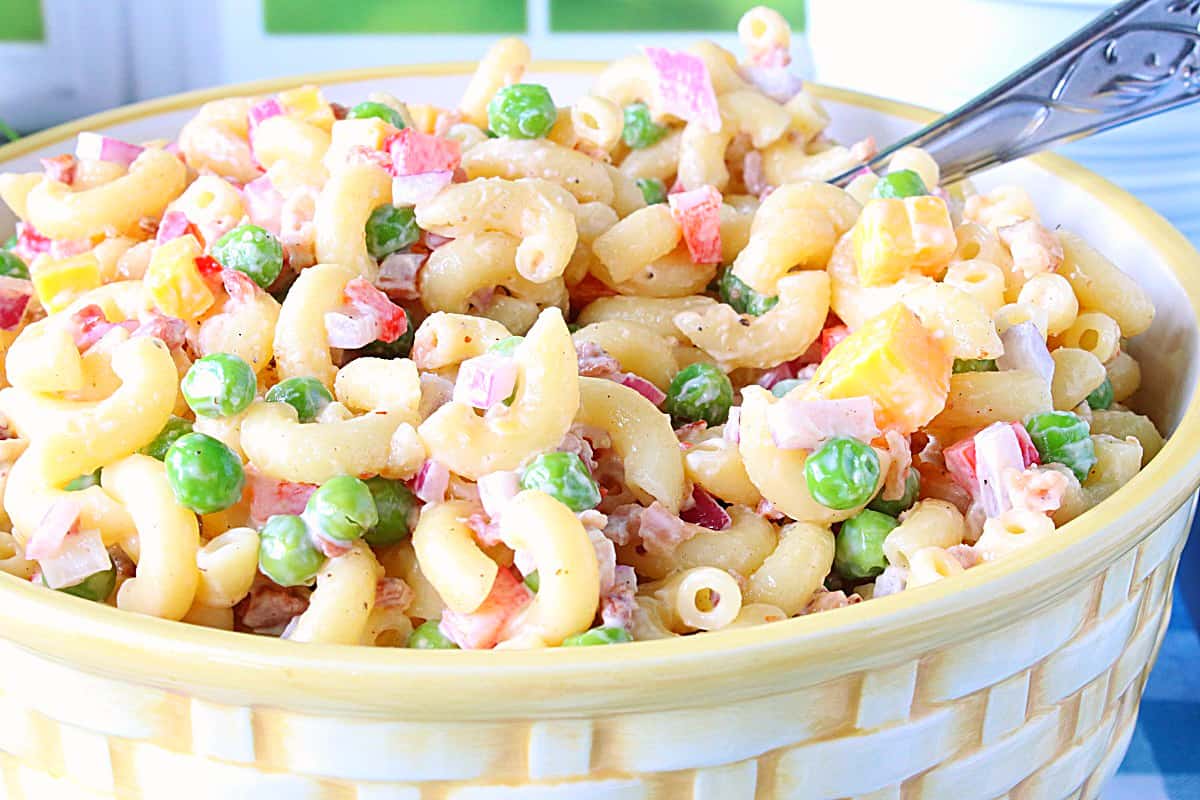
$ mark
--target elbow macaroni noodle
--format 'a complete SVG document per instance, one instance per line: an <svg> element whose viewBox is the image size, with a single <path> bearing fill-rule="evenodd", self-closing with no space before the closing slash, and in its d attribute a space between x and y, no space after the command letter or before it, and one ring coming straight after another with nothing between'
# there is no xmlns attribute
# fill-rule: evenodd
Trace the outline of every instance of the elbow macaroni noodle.
<svg viewBox="0 0 1200 800"><path fill-rule="evenodd" d="M1153 324L1154 306L1132 278L1074 234L1041 220L1031 197L1014 185L977 195L969 185L942 186L938 163L916 147L895 153L888 172L915 171L929 192L920 198L879 199L897 178L864 172L844 191L823 181L856 165L873 144L844 147L828 138L829 115L799 81L783 81L792 31L776 11L750 9L737 27L745 62L708 41L668 56L690 78L682 83L645 54L611 63L586 96L543 102L521 139L492 134L518 128L495 95L518 97L531 54L516 38L488 50L461 98L435 107L372 94L394 117L349 116L315 87L204 104L178 134L178 148L105 141L101 158L76 159L70 171L0 175L0 197L22 222L12 252L32 273L2 287L21 302L16 324L1 332L0 572L86 595L87 585L116 586L97 602L166 619L334 645L547 648L599 641L665 638L770 622L835 607L944 580L1054 538L1059 527L1120 489L1164 446L1162 434L1135 406L1142 371L1127 342ZM894 517L884 537L851 538L884 512ZM1071 449L1042 434L1047 425L1067 426ZM873 582L888 567L889 592Z"/></svg>

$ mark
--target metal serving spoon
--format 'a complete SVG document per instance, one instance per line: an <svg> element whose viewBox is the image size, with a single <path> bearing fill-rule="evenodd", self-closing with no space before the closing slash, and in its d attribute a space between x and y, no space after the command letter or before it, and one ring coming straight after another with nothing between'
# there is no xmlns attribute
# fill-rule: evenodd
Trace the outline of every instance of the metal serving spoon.
<svg viewBox="0 0 1200 800"><path fill-rule="evenodd" d="M897 149L912 145L925 149L939 164L943 182L952 183L984 169L1038 152L1052 144L1075 140L1200 100L1200 0L1126 0L990 89L916 133L888 147L863 165L879 172ZM831 180L842 188L863 169L858 167Z"/></svg>

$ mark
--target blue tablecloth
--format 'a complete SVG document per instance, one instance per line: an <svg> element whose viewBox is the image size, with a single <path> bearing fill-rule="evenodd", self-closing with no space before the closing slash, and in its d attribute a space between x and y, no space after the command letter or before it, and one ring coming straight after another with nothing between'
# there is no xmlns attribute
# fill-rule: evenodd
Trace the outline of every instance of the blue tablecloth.
<svg viewBox="0 0 1200 800"><path fill-rule="evenodd" d="M1200 800L1200 635L1196 626L1200 618L1200 531L1194 525L1176 582L1173 615L1143 697L1137 726L1127 756L1104 796L1104 800Z"/></svg>

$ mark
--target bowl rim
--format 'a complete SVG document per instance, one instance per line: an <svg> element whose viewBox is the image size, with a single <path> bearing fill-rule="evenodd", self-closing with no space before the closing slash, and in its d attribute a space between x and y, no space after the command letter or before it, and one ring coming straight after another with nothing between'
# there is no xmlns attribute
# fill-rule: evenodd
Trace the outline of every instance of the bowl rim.
<svg viewBox="0 0 1200 800"><path fill-rule="evenodd" d="M410 719L488 720L686 708L710 692L725 698L748 698L799 688L921 654L932 648L1011 622L1015 612L1033 614L1083 585L1179 509L1200 483L1200 430L1200 395L1197 391L1161 453L1111 499L1068 524L1047 544L919 589L839 610L755 627L606 648L535 651L440 652L293 643L145 617L45 590L0 572L0 640L98 675L237 702ZM58 126L0 148L0 163L70 138L79 132L186 109L217 98L274 91L307 83L328 85L397 77L440 77L472 73L473 61L323 72L203 89L117 108ZM1112 183L1059 156L1042 153L1029 161L1129 219L1147 246L1157 251L1186 295L1194 324L1200 327L1200 253L1161 216ZM810 84L818 98L923 123L937 116L932 111L886 99ZM604 64L591 61L534 61L529 72L592 74Z"/></svg>

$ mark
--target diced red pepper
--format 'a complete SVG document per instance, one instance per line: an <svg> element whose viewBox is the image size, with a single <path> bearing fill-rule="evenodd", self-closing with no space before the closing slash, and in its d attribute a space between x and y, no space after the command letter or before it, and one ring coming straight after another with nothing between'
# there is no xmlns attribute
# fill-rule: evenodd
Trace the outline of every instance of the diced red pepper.
<svg viewBox="0 0 1200 800"><path fill-rule="evenodd" d="M822 361L827 357L830 351L850 334L849 328L844 325L837 325L835 326L826 328L822 331L820 339L820 356Z"/></svg>
<svg viewBox="0 0 1200 800"><path fill-rule="evenodd" d="M0 329L11 331L19 327L34 293L32 281L9 277L0 277Z"/></svg>
<svg viewBox="0 0 1200 800"><path fill-rule="evenodd" d="M386 343L394 342L407 331L407 316L402 308L391 301L386 294L361 277L357 277L347 283L344 293L347 302L360 314L374 316L379 322L379 340Z"/></svg>
<svg viewBox="0 0 1200 800"><path fill-rule="evenodd" d="M693 262L697 264L715 264L721 261L720 209L722 195L713 187L707 185L698 189L669 195L668 200L672 214L682 228L683 238Z"/></svg>

